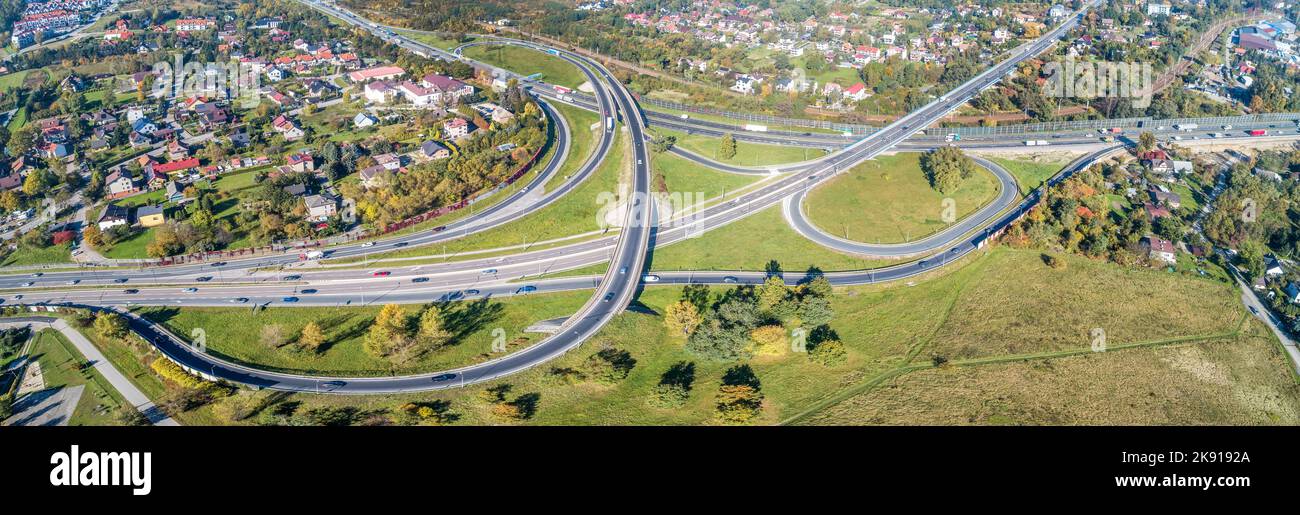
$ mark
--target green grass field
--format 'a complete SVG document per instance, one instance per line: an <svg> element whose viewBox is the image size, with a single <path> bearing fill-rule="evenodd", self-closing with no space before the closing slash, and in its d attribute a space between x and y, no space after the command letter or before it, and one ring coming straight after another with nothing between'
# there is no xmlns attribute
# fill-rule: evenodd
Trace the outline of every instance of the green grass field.
<svg viewBox="0 0 1300 515"><path fill-rule="evenodd" d="M1132 270L1067 255L1064 271L1045 267L1037 251L995 247L963 260L959 268L940 270L909 285L899 283L838 289L832 300L836 315L830 326L846 345L847 360L828 369L798 354L757 357L749 362L765 396L760 425L785 422L857 424L886 423L1300 423L1300 397L1276 342L1255 323L1241 325L1245 311L1234 303L1238 294L1223 282L1144 269ZM732 364L702 360L682 350L683 339L667 333L658 314L682 295L678 287L649 287L635 300L641 308L625 312L579 349L540 367L498 381L512 386L508 398L536 394L538 411L527 423L545 425L698 425L715 423L712 408L720 378ZM463 389L397 396L293 395L306 408L329 406L384 411L406 402L446 402L460 424L516 423L491 415L491 405L479 397L480 386ZM636 362L628 378L614 385L557 383L545 377L551 367L575 367L596 350L609 346L628 351ZM1079 332L1078 317L1105 317L1114 324L1111 350L1100 356L1076 345L1056 354L1024 355L1030 348L1007 348L1004 342L1030 337L1043 341L1059 337L1087 341ZM979 323L975 330L990 356L981 366L969 361L934 369L933 351L951 346L952 330L973 324L1010 295L1019 296L998 320ZM647 407L647 396L665 370L677 363L693 363L695 380L685 406L674 410ZM1108 308L1094 308L1117 294L1122 300L1158 289L1167 290L1166 309L1127 315L1114 312L1127 306L1121 301ZM1123 328L1159 327L1156 336L1182 340L1164 347ZM998 367L1010 370L991 381L978 376ZM1079 280L1096 280L1105 287L1078 288ZM1177 382L1165 384L1166 370L1176 371ZM1091 418L1061 416L1087 411ZM716 299L725 289L714 287L710 294ZM1071 360L1100 364L1078 367ZM1113 367L1100 360L1124 360ZM1200 404L1214 393L1220 400Z"/></svg>
<svg viewBox="0 0 1300 515"><path fill-rule="evenodd" d="M72 263L70 243L41 248L20 247L0 260L0 266L18 266L52 264Z"/></svg>
<svg viewBox="0 0 1300 515"><path fill-rule="evenodd" d="M449 304L445 312L447 328L456 334L451 343L406 364L396 365L386 359L372 356L364 350L362 342L380 306L337 308L318 307L302 308L269 308L253 313L249 307L223 308L141 308L142 315L163 323L179 335L185 336L200 328L205 332L208 352L223 358L272 370L319 375L369 376L423 372L457 367L499 357L490 353L495 329L505 330L506 342L526 337L519 345L535 344L544 335L522 332L527 326L540 321L573 314L589 298L590 292L573 292ZM327 339L322 351L313 353L299 349L293 342L308 321L317 321ZM262 339L263 326L279 325L285 341L264 343ZM417 314L421 306L406 306L408 314Z"/></svg>
<svg viewBox="0 0 1300 515"><path fill-rule="evenodd" d="M542 74L542 81L575 89L588 80L585 75L572 64L562 59L526 48L509 46L476 46L465 49L463 53L466 57L511 70L522 75Z"/></svg>
<svg viewBox="0 0 1300 515"><path fill-rule="evenodd" d="M654 251L650 260L650 269L658 271L683 270L739 270L762 271L769 261L777 261L787 271L803 271L814 265L825 271L866 269L895 264L899 261L865 259L832 251L805 238L790 228L784 219L780 206L774 206L723 227Z"/></svg>
<svg viewBox="0 0 1300 515"><path fill-rule="evenodd" d="M98 371L88 367L84 372L79 367L87 361L64 336L56 330L46 329L38 333L29 355L40 363L46 388L85 386L72 416L67 423L74 426L94 426L117 425L116 418L117 411L125 402L119 394Z"/></svg>
<svg viewBox="0 0 1300 515"><path fill-rule="evenodd" d="M101 250L101 254L105 257L111 259L143 259L149 257L146 248L153 240L154 228L148 228L139 231L116 243L106 250Z"/></svg>
<svg viewBox="0 0 1300 515"><path fill-rule="evenodd" d="M595 113L566 105L556 103L552 105L567 122L569 127L570 151L564 163L553 177L545 185L546 191L550 191L562 184L570 176L575 173L592 154L600 137L599 128L592 129L593 124L599 123L599 118Z"/></svg>
<svg viewBox="0 0 1300 515"><path fill-rule="evenodd" d="M1063 162L1017 160L999 158L989 158L989 160L1003 167L1015 177L1019 185L1022 194L1026 194L1040 186L1057 173L1068 163Z"/></svg>
<svg viewBox="0 0 1300 515"><path fill-rule="evenodd" d="M820 185L807 195L804 205L805 214L811 222L828 233L848 240L872 243L898 243L917 240L940 231L952 224L943 220L946 199L952 199L956 222L996 199L1000 186L996 178L982 168L963 181L957 190L945 195L931 188L920 167L918 153L899 153L869 161Z"/></svg>
<svg viewBox="0 0 1300 515"><path fill-rule="evenodd" d="M675 136L677 146L710 159L729 164L744 166L762 166L806 161L823 156L825 152L819 149L769 145L740 141L736 141L737 153L732 159L723 159L718 153L721 142L721 138L690 134L663 128L654 128L653 131L658 134Z"/></svg>
<svg viewBox="0 0 1300 515"><path fill-rule="evenodd" d="M701 201L731 193L757 182L762 176L732 174L721 172L705 167L673 154L665 152L653 154L651 158L652 171L658 176L654 184L658 184L658 177L662 179L668 193L691 194Z"/></svg>

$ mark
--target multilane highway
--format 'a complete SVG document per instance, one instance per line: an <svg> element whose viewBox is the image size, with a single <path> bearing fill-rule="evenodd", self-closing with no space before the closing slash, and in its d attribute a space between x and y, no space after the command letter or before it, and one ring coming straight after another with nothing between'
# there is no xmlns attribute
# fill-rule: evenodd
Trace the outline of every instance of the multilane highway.
<svg viewBox="0 0 1300 515"><path fill-rule="evenodd" d="M566 321L559 333L531 347L490 362L441 373L393 378L318 378L269 373L235 365L189 349L178 340L139 319L132 319L137 329L173 359L199 373L243 383L290 390L350 393L375 393L442 388L485 381L543 363L580 344L626 306L640 284L650 241L670 243L740 218L759 208L776 202L893 147L919 129L934 122L1014 70L1015 64L1044 50L1077 22L1077 15L1036 41L1017 50L1009 59L993 67L943 97L805 169L729 202L656 227L655 202L648 200L649 155L646 150L645 119L626 89L603 66L572 54L558 53L581 61L601 76L592 86L610 95L632 141L633 171L630 191L623 197L625 227L616 236L600 239L584 257L568 253L554 260L576 259L563 268L571 268L608 252L611 265L604 277L549 280L517 289L513 293L596 287L595 296L575 315ZM847 284L899 279L919 274L980 247L989 233L1009 224L1037 200L1036 192L985 229L931 258L880 270L827 274L834 284ZM320 302L351 303L335 297L335 288L346 287L365 291L387 303L409 295L425 301L471 294L461 290L436 295L437 285L424 283L403 290L384 275L380 281L323 283L311 293L301 292L309 301L281 299L291 304ZM132 294L80 289L36 292L22 303L36 302L38 296L58 296L58 302L93 305L120 305L127 302L116 296ZM684 272L657 276L661 283L702 282L740 283L756 281L756 274L724 275ZM469 270L446 272L439 265L438 280L444 284L468 280ZM527 254L503 258L511 267L530 266L537 261ZM498 282L486 285L476 295L494 294L506 287ZM480 270L470 284L482 281L481 276L501 274L501 270ZM257 285L231 285L222 295L228 299L239 288L253 288ZM168 296L173 303L186 304L184 293ZM193 291L194 299L210 301L205 292ZM152 288L138 300L154 299Z"/></svg>

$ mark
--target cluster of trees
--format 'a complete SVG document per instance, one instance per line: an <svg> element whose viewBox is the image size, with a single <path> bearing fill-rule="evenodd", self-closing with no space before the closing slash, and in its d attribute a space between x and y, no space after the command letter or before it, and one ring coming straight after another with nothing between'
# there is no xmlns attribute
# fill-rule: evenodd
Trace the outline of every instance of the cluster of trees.
<svg viewBox="0 0 1300 515"><path fill-rule="evenodd" d="M920 166L932 188L942 194L948 194L958 189L962 181L970 177L975 171L977 164L958 148L954 146L943 146L936 149L923 153L920 158Z"/></svg>
<svg viewBox="0 0 1300 515"><path fill-rule="evenodd" d="M1149 214L1140 205L1126 212L1112 209L1111 201L1105 194L1104 176L1117 178L1127 173L1120 164L1108 164L1095 166L1043 191L1043 197L1037 206L1007 230L1002 239L1012 246L1062 250L1128 265L1147 262L1141 246L1141 238L1154 232L1172 240L1181 239L1184 228L1178 217L1164 217L1154 224Z"/></svg>
<svg viewBox="0 0 1300 515"><path fill-rule="evenodd" d="M396 304L388 304L383 306L370 327L364 341L364 350L373 356L388 359L397 364L409 363L428 352L433 351L449 343L455 334L448 328L441 307L435 304L427 306L416 316L409 315L404 308Z"/></svg>
<svg viewBox="0 0 1300 515"><path fill-rule="evenodd" d="M692 286L684 290L682 300L668 306L665 313L665 325L671 333L687 338L685 349L696 356L717 361L733 361L746 360L756 354L781 355L791 351L811 351L822 345L836 346L840 344L836 335L827 325L833 317L834 312L830 304L831 286L824 277L818 276L807 282L790 287L774 273L762 285L755 287L745 286L733 288L714 300L705 286Z"/></svg>
<svg viewBox="0 0 1300 515"><path fill-rule="evenodd" d="M729 424L743 424L751 421L761 413L764 396L761 391L761 383L748 365L740 365L727 370L724 374L718 390L715 402L715 414L721 422Z"/></svg>
<svg viewBox="0 0 1300 515"><path fill-rule="evenodd" d="M536 393L527 393L519 395L512 399L508 398L514 387L509 384L499 384L483 389L479 395L480 399L489 404L491 412L494 416L507 421L520 421L530 419L536 414L540 401L540 395Z"/></svg>
<svg viewBox="0 0 1300 515"><path fill-rule="evenodd" d="M605 347L592 354L576 368L560 367L554 367L547 373L547 378L556 383L573 384L589 381L607 385L615 384L625 379L635 366L636 360L629 352L613 347Z"/></svg>
<svg viewBox="0 0 1300 515"><path fill-rule="evenodd" d="M1276 182L1259 177L1252 172L1258 168L1285 174L1300 171L1300 151L1285 152L1262 152L1252 161L1238 164L1230 172L1224 189L1203 222L1204 233L1209 240L1221 246L1232 248L1250 244L1290 256L1300 256L1300 229L1297 225L1300 216L1300 187L1293 181Z"/></svg>

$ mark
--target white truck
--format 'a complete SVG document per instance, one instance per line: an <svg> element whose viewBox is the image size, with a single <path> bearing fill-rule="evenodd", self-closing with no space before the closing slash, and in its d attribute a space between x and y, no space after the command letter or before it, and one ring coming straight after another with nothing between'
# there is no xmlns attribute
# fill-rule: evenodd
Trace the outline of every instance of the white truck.
<svg viewBox="0 0 1300 515"><path fill-rule="evenodd" d="M311 260L319 259L325 256L324 251L318 250L312 250L305 254L306 259Z"/></svg>
<svg viewBox="0 0 1300 515"><path fill-rule="evenodd" d="M766 125L752 124L745 124L744 129L748 131L759 132L767 132L768 129Z"/></svg>
<svg viewBox="0 0 1300 515"><path fill-rule="evenodd" d="M1172 127L1176 130L1181 131L1189 131L1197 129L1199 127L1198 124L1176 124Z"/></svg>

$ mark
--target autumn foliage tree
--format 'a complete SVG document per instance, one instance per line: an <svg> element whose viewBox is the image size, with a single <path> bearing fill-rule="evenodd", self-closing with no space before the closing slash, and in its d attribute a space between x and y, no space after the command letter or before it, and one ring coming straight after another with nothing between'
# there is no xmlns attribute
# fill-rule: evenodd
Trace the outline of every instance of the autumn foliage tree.
<svg viewBox="0 0 1300 515"><path fill-rule="evenodd" d="M686 338L692 334L702 321L702 317L695 305L688 301L683 300L668 306L665 311L664 323L669 330L673 333Z"/></svg>

